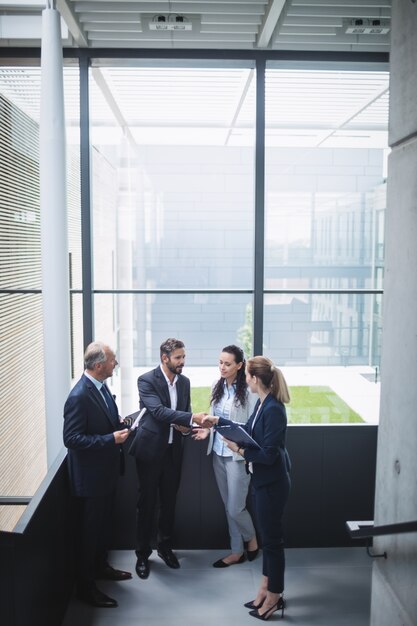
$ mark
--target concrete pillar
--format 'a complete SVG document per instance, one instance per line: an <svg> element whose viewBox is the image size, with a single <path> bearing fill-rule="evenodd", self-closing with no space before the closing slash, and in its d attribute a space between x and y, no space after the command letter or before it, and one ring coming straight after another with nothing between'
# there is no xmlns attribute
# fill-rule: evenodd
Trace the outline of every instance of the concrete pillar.
<svg viewBox="0 0 417 626"><path fill-rule="evenodd" d="M69 310L69 286L65 156L66 152L63 81L62 45L59 13L50 7L42 12L41 93L40 128L40 182L41 216L42 279L43 299L45 388L46 428L47 440L47 460L49 468L62 447L62 418L63 406L70 387L70 333Z"/></svg>
<svg viewBox="0 0 417 626"><path fill-rule="evenodd" d="M381 368L381 402L378 446L375 515L376 525L417 520L417 234L417 4L412 0L393 0L392 30L390 64L390 129L389 140L392 150L389 159L386 228L383 346ZM410 626L416 624L417 608L417 533L379 537L374 543L374 552L387 552L388 559L379 558L374 561L372 587L371 626Z"/></svg>
<svg viewBox="0 0 417 626"><path fill-rule="evenodd" d="M125 137L121 145L121 155L126 159L127 165L125 169L127 178L124 182L125 191L122 195L119 189L119 198L117 216L118 221L117 262L117 284L118 288L127 290L132 289L132 270L133 266L132 251L132 241L135 230L134 208L136 204L135 185L133 179L131 145ZM138 409L138 394L136 384L136 378L133 374L133 308L135 304L135 298L132 294L118 295L119 339L119 350L121 393L121 406L124 416Z"/></svg>

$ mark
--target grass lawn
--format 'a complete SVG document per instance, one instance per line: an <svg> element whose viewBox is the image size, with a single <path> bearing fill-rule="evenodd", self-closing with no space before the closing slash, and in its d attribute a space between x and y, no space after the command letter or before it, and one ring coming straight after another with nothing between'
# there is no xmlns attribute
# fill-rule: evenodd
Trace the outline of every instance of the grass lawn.
<svg viewBox="0 0 417 626"><path fill-rule="evenodd" d="M362 423L365 421L345 403L330 387L320 386L297 386L290 388L291 401L287 408L288 422L294 424L309 424ZM210 387L196 387L191 389L192 408L194 412L209 411Z"/></svg>
<svg viewBox="0 0 417 626"><path fill-rule="evenodd" d="M191 401L192 409L194 413L205 412L209 412L210 404L210 395L211 387L192 387L191 390Z"/></svg>

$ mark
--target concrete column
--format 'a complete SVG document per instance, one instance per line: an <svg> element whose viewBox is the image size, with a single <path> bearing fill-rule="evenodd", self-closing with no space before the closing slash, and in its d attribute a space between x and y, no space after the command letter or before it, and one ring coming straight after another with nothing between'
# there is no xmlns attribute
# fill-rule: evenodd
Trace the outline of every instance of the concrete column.
<svg viewBox="0 0 417 626"><path fill-rule="evenodd" d="M118 225L117 230L118 234L117 247L117 284L118 288L127 290L132 289L132 270L133 266L132 251L132 240L135 230L134 208L136 204L136 191L132 168L132 156L130 142L124 138L120 147L120 156L126 159L127 165L125 169L127 178L124 182L125 190L123 194L119 191L119 198L117 215ZM117 296L119 325L119 350L121 393L121 406L124 416L138 409L138 394L136 384L136 378L133 374L133 308L135 304L135 296L128 294Z"/></svg>
<svg viewBox="0 0 417 626"><path fill-rule="evenodd" d="M375 524L383 524L417 520L417 227L417 4L412 0L393 0L390 66L390 131L389 140L392 150L389 159L386 227L383 346L381 368L381 402L378 447L375 510ZM411 626L416 624L417 608L417 533L379 537L374 543L375 553L387 551L388 559L379 558L374 561L372 587L371 626Z"/></svg>
<svg viewBox="0 0 417 626"><path fill-rule="evenodd" d="M40 131L40 176L42 275L44 334L45 396L47 447L47 460L49 468L62 447L62 420L63 406L70 387L70 333L69 310L69 286L65 156L66 152L63 81L62 45L59 13L50 7L42 12L41 96Z"/></svg>

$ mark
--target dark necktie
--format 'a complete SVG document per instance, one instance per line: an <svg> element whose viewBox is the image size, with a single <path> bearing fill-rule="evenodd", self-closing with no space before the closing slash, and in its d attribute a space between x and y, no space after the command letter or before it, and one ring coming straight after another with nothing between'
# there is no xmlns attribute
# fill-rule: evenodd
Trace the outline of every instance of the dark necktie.
<svg viewBox="0 0 417 626"><path fill-rule="evenodd" d="M117 407L113 398L109 390L105 384L103 382L101 389L102 392L105 398L106 403L108 407L109 411L111 415L117 423L119 422L118 413Z"/></svg>
<svg viewBox="0 0 417 626"><path fill-rule="evenodd" d="M117 406L107 386L103 382L101 389L103 393L109 410L111 415L115 421L115 423L120 424ZM120 455L120 474L124 476L125 470L125 462L124 453L123 449L121 445L119 445Z"/></svg>

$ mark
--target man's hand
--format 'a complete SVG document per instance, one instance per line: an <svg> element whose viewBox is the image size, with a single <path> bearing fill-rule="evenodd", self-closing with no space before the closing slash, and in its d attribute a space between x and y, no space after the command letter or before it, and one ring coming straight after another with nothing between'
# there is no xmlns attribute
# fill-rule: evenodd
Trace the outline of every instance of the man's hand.
<svg viewBox="0 0 417 626"><path fill-rule="evenodd" d="M113 433L116 445L117 444L121 444L125 442L128 437L130 433L130 429L124 429L122 430L118 430Z"/></svg>
<svg viewBox="0 0 417 626"><path fill-rule="evenodd" d="M191 432L191 428L186 426L181 425L173 424L173 426L175 429L183 434L188 434Z"/></svg>
<svg viewBox="0 0 417 626"><path fill-rule="evenodd" d="M219 418L218 417L209 415L205 413L200 413L198 414L193 414L193 422L197 424L198 426L202 426L204 428L210 428L218 423Z"/></svg>

